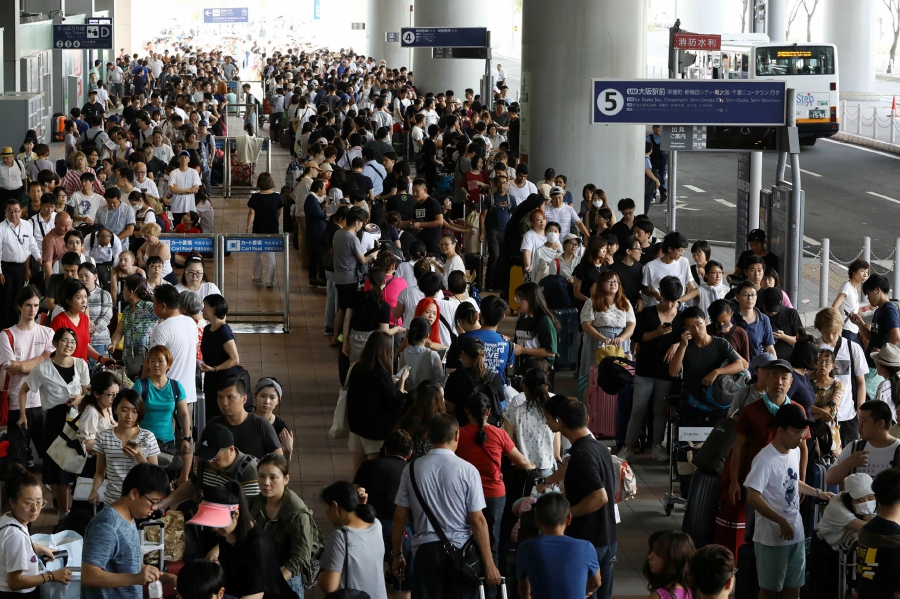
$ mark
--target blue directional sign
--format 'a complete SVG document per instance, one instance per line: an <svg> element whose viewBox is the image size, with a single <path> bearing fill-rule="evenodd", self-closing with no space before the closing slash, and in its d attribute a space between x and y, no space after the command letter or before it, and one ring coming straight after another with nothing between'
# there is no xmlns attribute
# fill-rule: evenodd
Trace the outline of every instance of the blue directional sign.
<svg viewBox="0 0 900 599"><path fill-rule="evenodd" d="M271 237L269 238L240 238L230 239L226 238L226 244L225 251L230 252L284 252L284 241L283 237Z"/></svg>
<svg viewBox="0 0 900 599"><path fill-rule="evenodd" d="M168 244L170 251L176 253L196 251L202 253L211 253L214 251L213 240L211 237L200 237L187 236L183 237L175 237L163 239L163 242Z"/></svg>
<svg viewBox="0 0 900 599"><path fill-rule="evenodd" d="M401 47L485 47L487 40L487 28L401 28Z"/></svg>
<svg viewBox="0 0 900 599"><path fill-rule="evenodd" d="M786 83L781 81L709 80L637 80L593 79L592 84L592 124L655 124L690 125L781 126L785 124Z"/></svg>
<svg viewBox="0 0 900 599"><path fill-rule="evenodd" d="M113 49L113 43L112 26L108 24L104 25L96 24L83 24L81 25L53 25L53 48L58 49L75 49L79 50L94 49Z"/></svg>
<svg viewBox="0 0 900 599"><path fill-rule="evenodd" d="M320 20L321 16L321 0L314 0L313 5L313 20Z"/></svg>
<svg viewBox="0 0 900 599"><path fill-rule="evenodd" d="M203 11L204 23L212 24L221 23L245 23L249 22L249 12L248 8L205 8Z"/></svg>

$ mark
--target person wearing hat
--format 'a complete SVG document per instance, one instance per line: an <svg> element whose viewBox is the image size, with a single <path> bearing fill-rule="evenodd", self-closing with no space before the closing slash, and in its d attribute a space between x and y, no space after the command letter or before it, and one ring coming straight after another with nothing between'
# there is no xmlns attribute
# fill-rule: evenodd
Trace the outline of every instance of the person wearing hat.
<svg viewBox="0 0 900 599"><path fill-rule="evenodd" d="M775 361L775 357L765 352L756 356L750 361L749 370L752 376L750 382L744 387L739 390L733 401L728 413L728 417L737 420L742 410L748 405L760 399L766 392L768 384L768 366Z"/></svg>
<svg viewBox="0 0 900 599"><path fill-rule="evenodd" d="M2 163L0 163L0 200L4 203L10 199L20 200L25 192L25 184L27 180L27 170L24 164L15 158L15 154L12 147L7 146L0 149L0 157L2 157Z"/></svg>
<svg viewBox="0 0 900 599"><path fill-rule="evenodd" d="M260 597L264 599L297 599L297 593L288 585L275 558L276 549L272 539L263 527L256 525L248 505L248 499L236 481L226 481L205 493L196 513L186 524L208 527L217 533L217 542L207 554L206 559L219 562L225 575L224 592L233 597Z"/></svg>
<svg viewBox="0 0 900 599"><path fill-rule="evenodd" d="M753 229L747 235L747 241L750 249L743 251L739 256L734 273L728 276L729 283L733 280L740 280L746 277L747 259L751 256L757 256L762 258L767 268L779 269L779 260L777 256L766 249L766 233L761 229Z"/></svg>
<svg viewBox="0 0 900 599"><path fill-rule="evenodd" d="M238 483L247 497L258 495L259 489L256 458L242 452L235 447L235 437L225 425L212 423L206 426L194 451L194 459L197 464L196 472L188 481L178 486L173 493L160 502L158 508L165 510L193 498L199 503L211 490L221 486L230 481Z"/></svg>
<svg viewBox="0 0 900 599"><path fill-rule="evenodd" d="M894 412L893 421L896 425L898 421L897 415L900 404L900 348L895 344L887 343L877 352L872 354L871 358L875 361L877 373L885 379L879 385L874 398L887 404Z"/></svg>
<svg viewBox="0 0 900 599"><path fill-rule="evenodd" d="M836 558L842 544L848 534L854 538L866 522L870 521L875 513L876 499L872 489L873 478L869 475L862 473L848 475L844 482L844 490L830 499L816 528L816 534L812 536L811 563L815 564L820 550L826 550L821 552L829 571L837 572ZM823 597L829 595L824 590L822 594L812 594L811 596ZM827 575L827 569L823 568L818 572L823 576ZM832 584L821 588L836 588L837 580ZM809 579L812 584L816 576Z"/></svg>
<svg viewBox="0 0 900 599"><path fill-rule="evenodd" d="M803 440L814 421L808 420L802 407L792 402L783 405L775 412L770 427L774 429L772 441L760 450L754 459L744 484L748 494L748 504L755 509L755 525L753 535L754 551L757 563L757 575L762 597L774 597L776 593L783 591L787 597L798 597L800 588L805 582L806 562L803 523L799 508L802 495L813 496L820 500L832 499L833 493L813 488L801 480L802 467L800 445L806 445Z"/></svg>
<svg viewBox="0 0 900 599"><path fill-rule="evenodd" d="M768 316L775 341L774 348L778 359L788 359L797 341L797 334L803 325L797 310L782 305L783 295L782 290L776 287L757 290L761 297L761 307L764 313Z"/></svg>
<svg viewBox="0 0 900 599"><path fill-rule="evenodd" d="M194 168L189 168L190 154L187 150L183 150L177 155L178 169L172 171L169 177L169 190L173 195L171 201L171 206L174 222L180 222L186 212L196 212L195 196L202 182L200 175Z"/></svg>
<svg viewBox="0 0 900 599"><path fill-rule="evenodd" d="M555 185L550 188L550 204L544 208L547 218L549 222L554 222L559 224L561 236L566 236L576 228L587 238L590 234L579 216L572 206L564 203L565 190L561 187Z"/></svg>

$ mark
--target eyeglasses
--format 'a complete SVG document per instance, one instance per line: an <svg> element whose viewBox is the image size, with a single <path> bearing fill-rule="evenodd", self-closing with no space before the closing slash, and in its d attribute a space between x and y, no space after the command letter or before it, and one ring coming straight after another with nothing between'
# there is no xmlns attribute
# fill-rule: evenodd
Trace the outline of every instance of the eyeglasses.
<svg viewBox="0 0 900 599"><path fill-rule="evenodd" d="M36 502L26 502L21 504L25 509L30 511L33 510L38 509L38 510L42 509L46 506L48 502L43 500Z"/></svg>
<svg viewBox="0 0 900 599"><path fill-rule="evenodd" d="M117 396L117 392L103 392L105 393L100 393L100 396L109 399L113 399Z"/></svg>
<svg viewBox="0 0 900 599"><path fill-rule="evenodd" d="M162 498L155 500L151 499L150 497L145 494L140 495L146 499L147 499L150 504L150 507L154 509L161 503L162 499Z"/></svg>
<svg viewBox="0 0 900 599"><path fill-rule="evenodd" d="M198 277L203 275L203 271L185 271L185 276L198 276Z"/></svg>
<svg viewBox="0 0 900 599"><path fill-rule="evenodd" d="M65 345L67 346L71 345L73 346L77 346L77 340L66 339L65 338L61 339L57 342L61 345Z"/></svg>
<svg viewBox="0 0 900 599"><path fill-rule="evenodd" d="M758 294L754 293L742 293L738 296L743 298L748 299L756 298Z"/></svg>

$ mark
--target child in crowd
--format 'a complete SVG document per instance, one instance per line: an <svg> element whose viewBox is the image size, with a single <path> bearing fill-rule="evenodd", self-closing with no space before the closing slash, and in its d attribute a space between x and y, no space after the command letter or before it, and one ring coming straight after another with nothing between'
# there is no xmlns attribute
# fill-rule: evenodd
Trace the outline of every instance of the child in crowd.
<svg viewBox="0 0 900 599"><path fill-rule="evenodd" d="M649 552L643 570L643 575L647 582L647 587L651 592L648 599L692 599L693 595L690 589L686 588L689 578L689 563L696 551L694 544L690 536L680 531L657 531L648 538Z"/></svg>
<svg viewBox="0 0 900 599"><path fill-rule="evenodd" d="M147 276L145 271L136 265L136 258L133 252L125 250L120 253L117 266L112 269L110 276L110 287L111 293L117 298L117 304L121 297L121 289L119 289L119 282L124 280L127 276L134 274L140 274L143 278Z"/></svg>

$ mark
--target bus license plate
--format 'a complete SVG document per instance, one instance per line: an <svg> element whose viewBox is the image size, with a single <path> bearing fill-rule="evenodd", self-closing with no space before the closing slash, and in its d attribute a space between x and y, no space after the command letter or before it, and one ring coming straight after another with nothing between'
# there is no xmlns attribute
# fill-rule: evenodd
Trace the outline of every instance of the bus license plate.
<svg viewBox="0 0 900 599"><path fill-rule="evenodd" d="M809 110L809 119L826 119L826 111L822 110Z"/></svg>

